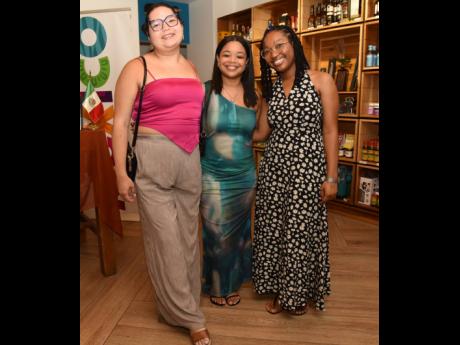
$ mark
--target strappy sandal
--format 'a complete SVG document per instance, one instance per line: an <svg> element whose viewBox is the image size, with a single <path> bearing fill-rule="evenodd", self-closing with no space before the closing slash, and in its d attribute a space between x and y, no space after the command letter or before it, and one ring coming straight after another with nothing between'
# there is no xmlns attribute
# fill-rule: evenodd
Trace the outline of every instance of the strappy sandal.
<svg viewBox="0 0 460 345"><path fill-rule="evenodd" d="M272 302L267 303L265 307L268 313L275 314L282 312L283 310L279 302L279 295L277 295L273 300Z"/></svg>
<svg viewBox="0 0 460 345"><path fill-rule="evenodd" d="M241 296L237 293L232 293L234 294L227 295L225 298L226 304L229 306L235 306L240 303L241 299ZM236 299L237 297L237 301L233 303L228 302Z"/></svg>
<svg viewBox="0 0 460 345"><path fill-rule="evenodd" d="M206 328L202 328L202 329L197 330L192 333L190 333L190 335L193 345L194 345L201 340L207 339L210 341L205 345L211 345L212 342L208 331Z"/></svg>
<svg viewBox="0 0 460 345"><path fill-rule="evenodd" d="M210 299L211 303L212 303L218 306L225 306L226 302L226 298L225 297L215 296L210 296ZM214 299L220 299L223 301L220 303L218 302Z"/></svg>

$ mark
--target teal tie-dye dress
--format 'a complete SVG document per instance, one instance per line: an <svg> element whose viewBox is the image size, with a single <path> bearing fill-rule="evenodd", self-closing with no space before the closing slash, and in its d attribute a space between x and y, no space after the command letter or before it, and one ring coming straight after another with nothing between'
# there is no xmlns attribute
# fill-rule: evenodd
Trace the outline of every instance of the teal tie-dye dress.
<svg viewBox="0 0 460 345"><path fill-rule="evenodd" d="M203 227L203 250L204 254L203 277L203 293L215 296L225 296L239 289L242 283L251 278L251 270L252 248L250 234L250 212L255 193L256 176L252 145L252 133L256 123L256 111L240 106L213 92L210 97L207 115L206 127L207 135L205 154L201 159L202 171L202 194L200 207Z"/></svg>

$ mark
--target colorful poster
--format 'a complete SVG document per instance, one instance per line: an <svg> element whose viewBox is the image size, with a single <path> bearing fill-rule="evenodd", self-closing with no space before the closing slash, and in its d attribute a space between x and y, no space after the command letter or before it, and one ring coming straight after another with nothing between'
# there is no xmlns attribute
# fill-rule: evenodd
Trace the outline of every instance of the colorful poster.
<svg viewBox="0 0 460 345"><path fill-rule="evenodd" d="M100 128L104 128L108 138L109 148L111 147L111 137L113 121L113 100L116 81L124 65L131 59L140 55L138 37L136 28L137 24L133 22L137 13L133 15L130 9L110 9L97 11L80 11L80 103L81 107L80 116L80 126L87 127L91 122L96 121L95 125ZM99 98L102 103L102 116L92 117L88 115L88 102L84 103L90 77L91 81L89 87L96 91L95 100Z"/></svg>

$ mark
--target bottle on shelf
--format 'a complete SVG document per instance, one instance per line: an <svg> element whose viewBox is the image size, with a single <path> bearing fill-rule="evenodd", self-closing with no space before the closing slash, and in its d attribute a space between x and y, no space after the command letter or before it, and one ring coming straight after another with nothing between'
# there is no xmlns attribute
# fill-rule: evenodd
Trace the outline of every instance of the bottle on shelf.
<svg viewBox="0 0 460 345"><path fill-rule="evenodd" d="M298 28L297 27L297 17L298 16L294 15L290 17L291 19L291 27L294 32L297 32Z"/></svg>
<svg viewBox="0 0 460 345"><path fill-rule="evenodd" d="M327 5L326 1L322 1L324 2L321 5L321 25L323 26L327 25Z"/></svg>
<svg viewBox="0 0 460 345"><path fill-rule="evenodd" d="M379 163L379 142L378 138L377 138L374 145L374 161L375 163Z"/></svg>
<svg viewBox="0 0 460 345"><path fill-rule="evenodd" d="M342 0L341 4L342 12L342 20L348 20L349 18L349 8L348 3L349 5L349 0Z"/></svg>
<svg viewBox="0 0 460 345"><path fill-rule="evenodd" d="M233 35L231 36L236 35L235 24L232 24L232 28L231 35Z"/></svg>
<svg viewBox="0 0 460 345"><path fill-rule="evenodd" d="M341 0L336 0L335 3L335 22L339 23L340 22L342 21L343 16L342 9Z"/></svg>
<svg viewBox="0 0 460 345"><path fill-rule="evenodd" d="M374 11L373 15L376 16L380 15L379 14L379 0L376 0L374 3Z"/></svg>
<svg viewBox="0 0 460 345"><path fill-rule="evenodd" d="M361 1L359 0L350 0L349 3L349 18L352 20L356 19L361 17Z"/></svg>
<svg viewBox="0 0 460 345"><path fill-rule="evenodd" d="M315 27L321 27L323 25L322 22L322 7L321 3L319 3L316 5L315 14Z"/></svg>
<svg viewBox="0 0 460 345"><path fill-rule="evenodd" d="M277 25L285 25L290 26L289 20L290 20L289 14L286 12L282 14L281 15L279 18L279 24Z"/></svg>
<svg viewBox="0 0 460 345"><path fill-rule="evenodd" d="M363 143L361 154L361 160L367 162L368 160L368 156L367 143L365 140Z"/></svg>
<svg viewBox="0 0 460 345"><path fill-rule="evenodd" d="M307 28L309 28L310 29L315 27L316 25L315 9L314 11L315 6L313 5L311 5L310 10L310 15L308 19Z"/></svg>
<svg viewBox="0 0 460 345"><path fill-rule="evenodd" d="M333 20L334 11L334 7L331 0L328 0L326 4L326 25L328 25L332 24Z"/></svg>
<svg viewBox="0 0 460 345"><path fill-rule="evenodd" d="M236 24L236 33L234 33L238 36L242 36L242 34L239 28L239 24Z"/></svg>
<svg viewBox="0 0 460 345"><path fill-rule="evenodd" d="M270 30L273 26L273 23L271 19L268 19L267 26Z"/></svg>
<svg viewBox="0 0 460 345"><path fill-rule="evenodd" d="M344 133L340 132L339 131L338 138L338 155L339 157L343 157L344 155L344 150L343 146L344 142Z"/></svg>
<svg viewBox="0 0 460 345"><path fill-rule="evenodd" d="M374 67L377 59L376 56L375 52L376 46L369 44L368 47L366 58L366 67Z"/></svg>
<svg viewBox="0 0 460 345"><path fill-rule="evenodd" d="M241 25L241 36L246 40L247 40L246 29L244 25Z"/></svg>

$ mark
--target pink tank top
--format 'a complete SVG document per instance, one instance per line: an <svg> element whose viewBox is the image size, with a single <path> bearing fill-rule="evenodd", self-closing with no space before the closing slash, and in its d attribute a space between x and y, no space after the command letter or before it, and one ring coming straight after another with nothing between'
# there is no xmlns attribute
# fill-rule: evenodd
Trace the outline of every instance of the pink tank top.
<svg viewBox="0 0 460 345"><path fill-rule="evenodd" d="M155 129L188 153L192 153L199 141L199 133L201 109L204 96L203 86L199 80L194 78L163 78L154 80L145 86L140 120L139 124L145 127ZM135 120L137 116L139 97L138 92L133 108L133 119Z"/></svg>

